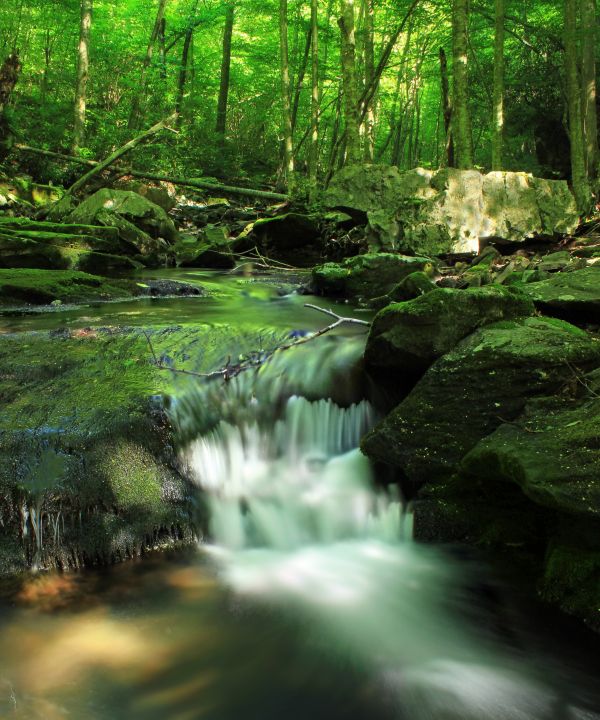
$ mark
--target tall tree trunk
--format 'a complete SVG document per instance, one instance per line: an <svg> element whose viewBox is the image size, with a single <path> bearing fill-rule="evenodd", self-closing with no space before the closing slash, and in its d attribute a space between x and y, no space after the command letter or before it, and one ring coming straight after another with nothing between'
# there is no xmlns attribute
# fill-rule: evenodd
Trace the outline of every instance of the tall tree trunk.
<svg viewBox="0 0 600 720"><path fill-rule="evenodd" d="M5 110L18 79L21 69L21 62L16 52L9 55L0 68L0 161L2 161L9 153L14 141L9 122L5 114Z"/></svg>
<svg viewBox="0 0 600 720"><path fill-rule="evenodd" d="M218 99L216 123L216 132L219 137L219 143L224 144L226 129L226 123L229 91L230 83L231 53L235 11L235 7L232 1L227 6L223 36L221 70L219 95Z"/></svg>
<svg viewBox="0 0 600 720"><path fill-rule="evenodd" d="M468 52L468 22L469 18L468 5L468 0L453 0L452 23L453 57L453 99L452 128L457 167L461 169L470 169L473 165L473 152L471 126L469 107Z"/></svg>
<svg viewBox="0 0 600 720"><path fill-rule="evenodd" d="M163 80L167 78L166 51L166 19L163 17L160 24L158 40L159 48L160 70L160 75Z"/></svg>
<svg viewBox="0 0 600 720"><path fill-rule="evenodd" d="M577 8L578 0L564 0L564 55L568 111L572 180L572 185L579 211L586 214L589 210L591 203L591 193L586 171L580 87L578 67L577 26Z"/></svg>
<svg viewBox="0 0 600 720"><path fill-rule="evenodd" d="M128 129L138 129L143 115L142 109L142 105L145 99L147 91L147 78L148 70L151 64L154 52L154 48L159 35L165 11L167 0L158 0L157 14L144 59L142 65L137 91L133 99L128 124Z"/></svg>
<svg viewBox="0 0 600 720"><path fill-rule="evenodd" d="M452 103L450 98L447 59L444 48L440 47L439 53L440 59L441 88L443 113L445 136L445 151L447 167L455 167L454 144L452 133Z"/></svg>
<svg viewBox="0 0 600 720"><path fill-rule="evenodd" d="M192 24L187 29L182 50L182 53L175 106L175 112L177 116L176 121L176 128L179 129L182 123L182 111L185 93L185 88L187 81L189 58L189 54L193 38L194 28Z"/></svg>
<svg viewBox="0 0 600 720"><path fill-rule="evenodd" d="M317 185L318 173L318 156L320 97L318 45L318 0L311 0L311 46L312 50L311 59L311 130L311 140L309 152L309 181L312 188L315 189Z"/></svg>
<svg viewBox="0 0 600 720"><path fill-rule="evenodd" d="M341 15L338 21L341 32L341 55L344 98L344 109L346 149L345 162L349 164L359 163L361 158L360 147L359 114L357 96L354 15L354 0L340 0Z"/></svg>
<svg viewBox="0 0 600 720"><path fill-rule="evenodd" d="M280 46L280 75L281 89L284 160L283 174L284 185L291 189L293 182L294 167L292 115L291 106L288 37L287 0L279 0L279 24Z"/></svg>
<svg viewBox="0 0 600 720"><path fill-rule="evenodd" d="M375 74L374 45L374 0L364 0L365 5L364 16L364 44L365 66L365 87L369 87L373 83ZM367 103L365 110L364 133L365 142L364 157L367 162L373 162L374 158L375 140L375 99L371 98Z"/></svg>
<svg viewBox="0 0 600 720"><path fill-rule="evenodd" d="M493 107L491 147L492 153L492 170L503 170L503 142L504 120L504 70L505 66L504 49L505 23L505 0L495 0L495 33L494 56L493 85Z"/></svg>
<svg viewBox="0 0 600 720"><path fill-rule="evenodd" d="M304 50L300 66L298 70L298 76L296 82L292 107L292 131L294 132L296 128L300 98L303 87L312 41L312 29L309 27L307 31Z"/></svg>
<svg viewBox="0 0 600 720"><path fill-rule="evenodd" d="M74 154L85 142L85 129L87 98L87 86L89 75L89 49L92 20L93 0L81 0L80 31L78 50L77 73L76 89L74 107L74 129L72 146L71 150Z"/></svg>
<svg viewBox="0 0 600 720"><path fill-rule="evenodd" d="M589 178L594 179L598 174L599 151L598 146L597 96L596 75L596 51L597 31L596 0L581 0L582 50L582 106L585 146L586 164Z"/></svg>

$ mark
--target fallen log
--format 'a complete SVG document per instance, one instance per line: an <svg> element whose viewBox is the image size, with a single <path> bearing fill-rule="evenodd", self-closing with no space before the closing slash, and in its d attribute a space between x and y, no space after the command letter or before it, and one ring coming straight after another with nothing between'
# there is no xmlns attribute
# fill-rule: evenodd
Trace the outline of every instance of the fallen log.
<svg viewBox="0 0 600 720"><path fill-rule="evenodd" d="M172 122L176 119L177 115L174 114L169 117L157 123L119 148L104 160L100 162L71 186L66 193L67 196L74 194L83 187L94 177L115 163L121 157L132 150L152 136L164 129Z"/></svg>
<svg viewBox="0 0 600 720"><path fill-rule="evenodd" d="M129 175L138 179L150 180L158 182L167 182L179 186L211 191L225 195L234 195L285 202L290 199L288 195L267 191L213 183L199 179L189 180L117 167L113 169L118 171L120 176ZM15 144L14 149L27 153L35 154L50 158L87 166L93 168L97 167L99 163L95 161L82 159L74 156L33 147L22 144Z"/></svg>

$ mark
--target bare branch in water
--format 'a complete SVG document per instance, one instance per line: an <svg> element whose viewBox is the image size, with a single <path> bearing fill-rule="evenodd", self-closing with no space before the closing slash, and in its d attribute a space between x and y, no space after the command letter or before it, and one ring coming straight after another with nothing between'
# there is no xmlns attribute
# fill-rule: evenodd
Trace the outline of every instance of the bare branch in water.
<svg viewBox="0 0 600 720"><path fill-rule="evenodd" d="M304 306L335 318L335 322L308 335L295 339L291 342L268 351L256 353L234 365L231 364L231 357L229 357L225 366L219 370L208 373L202 373L174 368L164 364L157 356L149 334L143 331L146 338L156 367L160 370L169 371L173 373L206 379L222 378L226 382L236 377L244 371L258 367L265 363L278 351L284 351L317 338L345 324L353 324L370 327L370 323L363 320L341 316L331 310L308 303Z"/></svg>

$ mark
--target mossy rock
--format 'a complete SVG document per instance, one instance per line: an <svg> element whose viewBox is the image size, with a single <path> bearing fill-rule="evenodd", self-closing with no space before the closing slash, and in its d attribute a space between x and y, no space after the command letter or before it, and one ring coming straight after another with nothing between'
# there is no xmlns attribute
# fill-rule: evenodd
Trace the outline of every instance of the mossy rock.
<svg viewBox="0 0 600 720"><path fill-rule="evenodd" d="M478 477L480 482L490 481L515 483L531 501L562 513L578 514L600 519L600 399L590 397L584 401L569 401L552 398L530 403L518 422L502 425L493 433L479 442L465 457L461 464L460 473L465 483L472 484Z"/></svg>
<svg viewBox="0 0 600 720"><path fill-rule="evenodd" d="M77 271L32 269L16 269L10 270L0 269L0 306L16 306L25 304L40 305L56 302L67 303L86 302L131 297L134 293L134 288L130 283L106 280L106 278Z"/></svg>
<svg viewBox="0 0 600 720"><path fill-rule="evenodd" d="M404 256L391 253L372 253L349 258L340 263L327 263L314 268L312 274L312 283L317 293L328 296L343 297L355 300L368 300L385 295L407 276L416 271L432 270L435 264L430 258Z"/></svg>
<svg viewBox="0 0 600 720"><path fill-rule="evenodd" d="M532 299L539 310L546 314L565 319L575 323L584 322L600 323L600 266L593 266L568 272L557 273L545 281L527 284L523 289Z"/></svg>
<svg viewBox="0 0 600 720"><path fill-rule="evenodd" d="M437 359L453 348L465 337L478 328L502 320L531 315L535 311L532 301L520 292L499 286L458 290L437 288L410 301L391 304L380 312L374 319L365 351L365 358L370 368L394 368L400 373L407 373L412 376L419 376Z"/></svg>
<svg viewBox="0 0 600 720"><path fill-rule="evenodd" d="M363 451L372 459L398 467L410 481L417 485L443 480L453 473L464 456L480 441L503 423L514 421L521 413L527 401L533 397L550 395L573 380L573 366L583 371L597 367L600 362L600 342L581 330L560 320L530 317L522 319L502 321L479 329L462 341L453 349L434 362L407 397L362 442Z"/></svg>
<svg viewBox="0 0 600 720"><path fill-rule="evenodd" d="M88 252L81 255L78 259L77 264L77 268L82 271L94 274L99 274L105 276L111 276L126 273L130 273L144 267L143 264L125 256L95 252Z"/></svg>

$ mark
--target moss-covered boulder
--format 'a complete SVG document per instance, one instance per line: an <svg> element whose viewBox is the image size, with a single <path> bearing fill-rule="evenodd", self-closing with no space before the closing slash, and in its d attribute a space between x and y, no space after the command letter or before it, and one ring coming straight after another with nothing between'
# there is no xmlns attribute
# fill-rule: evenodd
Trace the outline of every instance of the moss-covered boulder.
<svg viewBox="0 0 600 720"><path fill-rule="evenodd" d="M600 342L581 330L560 320L530 317L522 319L500 322L482 328L470 335L432 365L410 393L363 441L363 450L370 458L398 467L411 482L419 485L440 481L452 474L464 456L480 441L503 423L514 421L521 413L528 399L553 393L573 379L573 368L590 369L600 363Z"/></svg>
<svg viewBox="0 0 600 720"><path fill-rule="evenodd" d="M478 328L498 321L512 319L533 314L534 308L532 301L519 291L497 286L459 290L437 288L410 301L392 304L378 313L373 322L366 347L365 358L370 368L393 368L410 376L420 375L437 359L452 349L464 338Z"/></svg>
<svg viewBox="0 0 600 720"><path fill-rule="evenodd" d="M0 269L0 307L5 306L40 305L54 303L70 303L106 300L129 297L134 294L135 288L128 282L112 281L102 277L78 271L31 269Z"/></svg>
<svg viewBox="0 0 600 720"><path fill-rule="evenodd" d="M141 329L87 328L82 330L0 335L0 537L0 574L35 565L44 567L104 563L125 559L160 544L193 540L200 529L201 513L194 490L180 472L171 423L166 409L170 398L198 386L198 378L161 371L153 361L153 352L165 363L193 372L209 372L224 366L233 345L243 353L260 346L259 331L213 325L181 327L152 327ZM215 386L215 396L222 395Z"/></svg>
<svg viewBox="0 0 600 720"><path fill-rule="evenodd" d="M123 241L133 244L139 253L147 255L165 250L165 244L176 242L178 236L174 224L163 209L134 192L102 189L86 199L65 218L66 222L93 225L102 225L117 228Z"/></svg>
<svg viewBox="0 0 600 720"><path fill-rule="evenodd" d="M539 310L546 314L565 319L575 323L583 322L600 323L600 266L596 265L574 271L557 273L548 279L541 282L529 283L523 289L532 299Z"/></svg>
<svg viewBox="0 0 600 720"><path fill-rule="evenodd" d="M386 294L407 276L416 271L433 271L434 263L430 258L404 256L391 253L372 253L349 258L341 263L328 263L315 267L312 273L312 283L316 292L323 295L360 300L372 299Z"/></svg>

